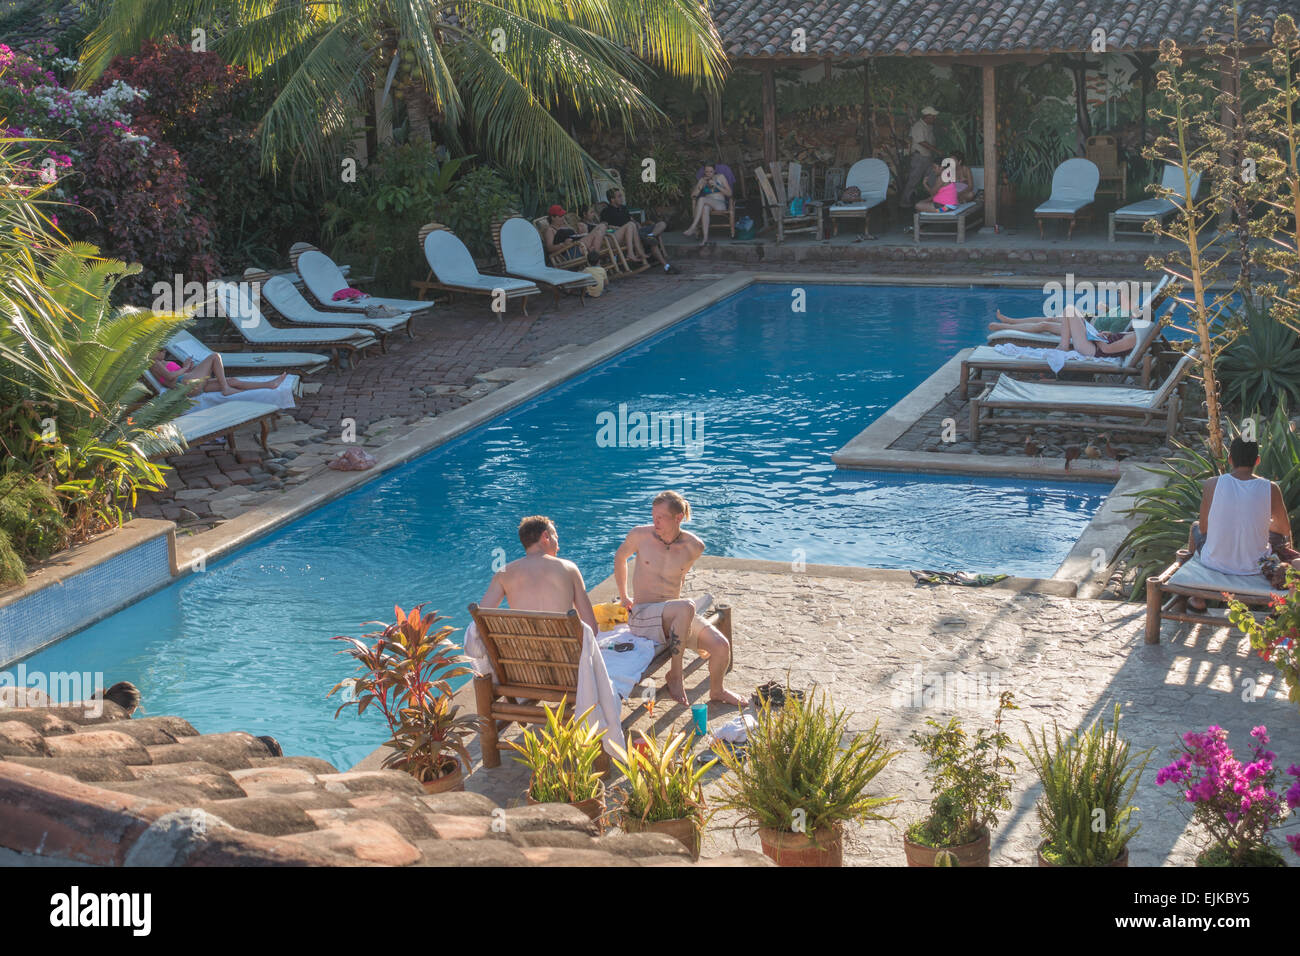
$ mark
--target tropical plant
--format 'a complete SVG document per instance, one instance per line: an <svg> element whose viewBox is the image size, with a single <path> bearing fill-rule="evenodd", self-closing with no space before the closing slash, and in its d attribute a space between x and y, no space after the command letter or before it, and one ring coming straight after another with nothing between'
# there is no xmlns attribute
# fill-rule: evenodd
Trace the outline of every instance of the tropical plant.
<svg viewBox="0 0 1300 956"><path fill-rule="evenodd" d="M1300 337L1294 329L1275 317L1270 309L1246 300L1233 324L1236 334L1219 359L1219 371L1225 395L1243 410L1256 409L1271 415L1279 399L1292 407L1300 406Z"/></svg>
<svg viewBox="0 0 1300 956"><path fill-rule="evenodd" d="M1237 759L1227 743L1228 731L1213 725L1205 733L1187 732L1173 762L1157 772L1156 785L1177 784L1182 788L1180 806L1192 805L1191 821L1201 829L1209 844L1196 861L1201 866L1286 866L1283 859L1269 838L1270 831L1281 825L1300 804L1300 765L1289 765L1287 774L1297 778L1284 796L1277 792L1279 771L1274 764L1277 755L1266 749L1270 740L1265 725L1252 728L1252 757L1247 764ZM1300 855L1300 835L1286 836L1293 851Z"/></svg>
<svg viewBox="0 0 1300 956"><path fill-rule="evenodd" d="M61 548L67 539L67 529L58 498L48 484L32 476L14 472L0 474L0 587L20 585L26 581L26 565L47 558Z"/></svg>
<svg viewBox="0 0 1300 956"><path fill-rule="evenodd" d="M641 741L629 751L613 743L609 744L615 755L611 763L626 777L621 809L624 817L643 825L670 820L689 819L694 823L697 834L704 827L707 811L700 779L719 761L715 759L701 763L691 754L694 736L679 732L661 743L655 735L637 731Z"/></svg>
<svg viewBox="0 0 1300 956"><path fill-rule="evenodd" d="M564 698L554 710L543 703L546 719L544 727L538 731L528 728L524 730L521 743L507 742L519 755L513 758L531 771L529 794L538 803L576 803L597 797L602 789L602 772L594 770L596 762L601 755L603 732L587 722L595 706L588 708L583 714L560 719L566 705Z"/></svg>
<svg viewBox="0 0 1300 956"><path fill-rule="evenodd" d="M627 202L631 206L652 211L655 216L661 218L671 215L672 211L680 206L682 198L688 195L694 184L694 175L697 167L687 160L675 146L664 140L651 146L647 154L655 159L655 178L650 181L643 181L640 168L625 170L623 174ZM744 175L744 170L736 170L737 175Z"/></svg>
<svg viewBox="0 0 1300 956"><path fill-rule="evenodd" d="M1132 800L1151 751L1132 753L1129 742L1119 737L1120 705L1116 704L1109 729L1099 717L1086 731L1063 738L1059 725L1053 722L1053 739L1049 741L1045 726L1037 739L1032 734L1023 749L1044 790L1037 807L1044 844L1042 853L1052 864L1070 866L1105 866L1120 858L1131 838L1140 830L1140 824L1129 825L1135 809Z"/></svg>
<svg viewBox="0 0 1300 956"><path fill-rule="evenodd" d="M971 738L955 716L944 725L929 717L925 723L932 729L927 733L913 732L911 737L928 759L926 769L934 796L927 817L912 823L905 834L914 843L930 847L954 847L977 841L984 830L996 827L1000 812L1011 808L1009 797L1015 765L1004 753L1012 738L1002 729L1003 711L1017 709L1011 692L1005 690L1000 696L994 719L993 732L981 727Z"/></svg>
<svg viewBox="0 0 1300 956"><path fill-rule="evenodd" d="M82 82L92 82L116 55L134 52L146 38L199 27L214 32L207 45L228 62L245 68L274 92L259 125L264 168L279 169L291 158L313 168L322 180L337 176L341 142L354 136L354 107L391 95L404 106L410 143L429 145L432 140L430 121L438 122L461 152L462 130L477 139L488 156L500 167L528 172L535 182L577 194L592 161L566 132L562 114L578 115L601 127L657 121L663 116L642 90L658 71L716 86L726 70L726 59L706 5L668 0L508 0L502 4L488 0L355 0L328 6L298 1L272 5L227 4L226 0L114 0L82 49Z"/></svg>
<svg viewBox="0 0 1300 956"><path fill-rule="evenodd" d="M1287 592L1285 597L1273 596L1270 600L1270 611L1263 622L1257 620L1249 607L1239 601L1231 600L1228 604L1228 616L1231 622L1249 638L1252 649L1264 660L1272 664L1287 685L1289 701L1300 706L1300 598L1296 589L1300 586L1300 574L1289 568L1286 573Z"/></svg>
<svg viewBox="0 0 1300 956"><path fill-rule="evenodd" d="M825 692L814 701L805 701L787 693L785 705L774 711L765 699L754 729L750 731L743 753L719 742L719 760L734 775L721 778L725 808L738 811L756 827L790 832L797 820L801 831L816 843L840 822L891 819L879 811L899 798L874 795L867 792L874 779L900 752L889 750L876 725L846 742L848 715L844 710L836 710Z"/></svg>
<svg viewBox="0 0 1300 956"><path fill-rule="evenodd" d="M359 676L336 683L327 696L346 689L347 696L334 715L354 706L359 717L373 703L383 712L391 737L383 745L391 750L382 763L385 768L404 770L422 783L431 782L454 771L450 766L458 757L465 768L471 764L465 738L481 725L478 715L460 715L449 681L472 674L469 661L447 637L455 629L447 624L431 635L433 625L441 619L436 612L424 616L422 603L405 612L398 606L394 607L395 623L367 622L381 625L383 629L355 638L340 635L332 639L347 642L345 653L357 660Z"/></svg>
<svg viewBox="0 0 1300 956"><path fill-rule="evenodd" d="M1130 597L1136 598L1142 593L1147 577L1167 567L1176 551L1187 546L1191 523L1199 517L1204 481L1229 471L1226 451L1216 458L1207 451L1174 442L1175 453L1158 466L1142 466L1145 470L1166 479L1162 485L1134 493L1133 506L1124 512L1124 516L1138 521L1119 545L1118 554L1136 574ZM1289 418L1286 405L1280 402L1270 417L1255 416L1242 420L1249 423L1260 446L1260 463L1256 472L1278 482L1293 528L1300 519L1300 440ZM1227 424L1230 439L1242 430L1229 420Z"/></svg>

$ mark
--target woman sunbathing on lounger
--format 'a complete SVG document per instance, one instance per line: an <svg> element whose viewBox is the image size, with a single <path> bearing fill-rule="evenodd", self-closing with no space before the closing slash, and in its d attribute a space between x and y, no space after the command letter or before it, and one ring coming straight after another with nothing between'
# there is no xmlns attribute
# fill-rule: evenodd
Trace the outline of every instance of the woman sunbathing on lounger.
<svg viewBox="0 0 1300 956"><path fill-rule="evenodd" d="M1071 306L1066 306L1061 321L1060 341L1057 348L1064 351L1075 351L1082 355L1090 357L1121 358L1133 351L1137 343L1136 332L1100 332Z"/></svg>
<svg viewBox="0 0 1300 956"><path fill-rule="evenodd" d="M157 351L150 370L160 383L169 388L182 384L190 385L193 393L218 391L227 396L243 390L264 389L274 389L284 381L287 373L282 373L270 382L253 382L226 376L223 364L219 354L213 352L196 365L191 359L182 364L167 360L163 351Z"/></svg>

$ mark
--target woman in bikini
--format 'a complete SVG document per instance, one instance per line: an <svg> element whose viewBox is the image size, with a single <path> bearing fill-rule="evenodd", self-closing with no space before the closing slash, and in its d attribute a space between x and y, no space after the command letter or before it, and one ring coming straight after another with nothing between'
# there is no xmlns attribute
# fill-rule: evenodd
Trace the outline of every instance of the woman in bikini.
<svg viewBox="0 0 1300 956"><path fill-rule="evenodd" d="M711 214L715 212L722 213L726 211L732 192L730 182L726 176L717 174L715 165L710 164L705 166L691 194L694 206L694 219L690 226L682 233L686 236L694 236L698 226L701 230L701 247L708 243Z"/></svg>
<svg viewBox="0 0 1300 956"><path fill-rule="evenodd" d="M1100 332L1068 305L1063 311L1061 323L1060 342L1057 348L1064 351L1075 351L1087 357L1123 358L1133 351L1137 343L1137 334L1133 332Z"/></svg>
<svg viewBox="0 0 1300 956"><path fill-rule="evenodd" d="M228 396L244 390L275 389L286 379L286 373L282 373L271 382L253 382L226 376L222 360L217 353L210 354L197 364L188 359L182 364L167 360L163 351L157 351L149 371L168 389L180 385L188 385L193 393L219 391L224 395Z"/></svg>

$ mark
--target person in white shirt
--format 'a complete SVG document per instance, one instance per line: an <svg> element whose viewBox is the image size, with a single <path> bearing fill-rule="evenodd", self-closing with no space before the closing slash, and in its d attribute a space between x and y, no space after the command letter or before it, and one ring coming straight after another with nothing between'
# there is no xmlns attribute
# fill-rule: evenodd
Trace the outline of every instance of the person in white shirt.
<svg viewBox="0 0 1300 956"><path fill-rule="evenodd" d="M1254 470L1259 462L1259 444L1236 437L1230 446L1229 458L1232 468L1227 474L1210 478L1204 482L1199 521L1193 522L1188 545L1205 567L1226 574L1252 575L1260 573L1260 561L1272 554L1300 572L1300 553L1292 547L1289 516L1280 488L1276 483L1255 475ZM1205 601L1189 597L1189 606L1198 611L1205 610Z"/></svg>
<svg viewBox="0 0 1300 956"><path fill-rule="evenodd" d="M898 198L901 207L911 207L910 198L929 172L939 153L939 149L933 143L934 136L933 129L938 113L934 107L928 106L921 110L921 117L910 129L910 166L907 181Z"/></svg>

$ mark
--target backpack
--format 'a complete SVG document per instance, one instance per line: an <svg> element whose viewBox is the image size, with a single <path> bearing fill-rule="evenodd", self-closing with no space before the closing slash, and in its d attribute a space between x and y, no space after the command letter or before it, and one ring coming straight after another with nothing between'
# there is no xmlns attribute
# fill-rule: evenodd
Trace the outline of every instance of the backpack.
<svg viewBox="0 0 1300 956"><path fill-rule="evenodd" d="M803 198L797 197L790 200L789 207L789 214L792 216L799 216L803 214L804 201Z"/></svg>

